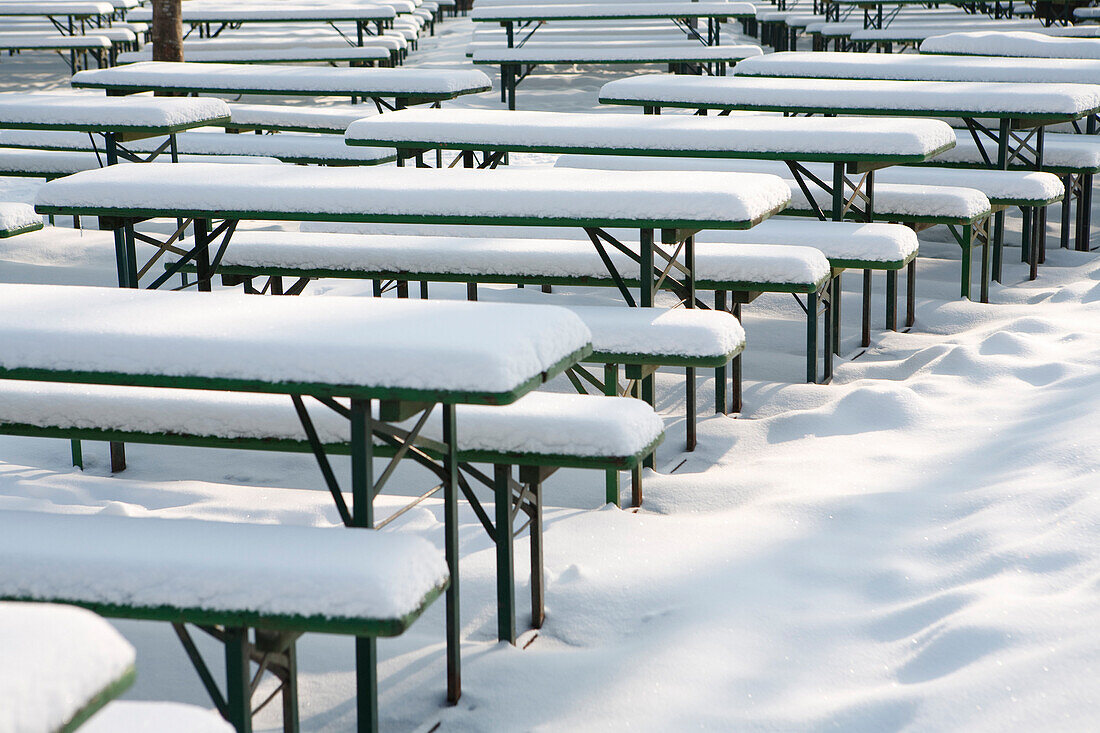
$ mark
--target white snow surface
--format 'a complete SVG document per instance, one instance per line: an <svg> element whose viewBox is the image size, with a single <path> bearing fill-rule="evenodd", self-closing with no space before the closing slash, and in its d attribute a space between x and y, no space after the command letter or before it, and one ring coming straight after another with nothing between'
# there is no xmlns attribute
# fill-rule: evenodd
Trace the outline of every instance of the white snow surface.
<svg viewBox="0 0 1100 733"><path fill-rule="evenodd" d="M475 7L470 13L470 19L475 22L489 22L501 20L551 20L557 18L591 19L666 18L695 18L744 16L755 17L755 7L752 3L737 2L647 2L636 4L615 3L605 4L601 3L551 4L494 5Z"/></svg>
<svg viewBox="0 0 1100 733"><path fill-rule="evenodd" d="M787 203L791 192L778 177L758 174L629 174L612 171L534 171L517 168L502 170L420 170L413 168L362 170L355 169L251 166L246 169L229 169L213 164L178 165L151 163L123 169L103 168L49 182L39 190L35 205L77 208L90 206L166 210L274 212L286 219L308 219L337 215L379 220L395 216L560 218L580 221L612 219L651 222L699 221L718 228L767 216Z"/></svg>
<svg viewBox="0 0 1100 733"><path fill-rule="evenodd" d="M37 173L44 176L69 175L77 172L101 169L106 160L102 149L98 156L91 151L40 150L27 148L0 148L0 170L24 173ZM214 163L221 164L247 165L274 164L279 162L273 158L226 155L181 155L178 159L180 164ZM120 165L132 165L132 161L119 161ZM87 136L83 136L83 142L87 144ZM15 131L0 131L0 137L6 132ZM89 147L85 144L80 147Z"/></svg>
<svg viewBox="0 0 1100 733"><path fill-rule="evenodd" d="M1055 37L1046 34L1026 31L973 31L948 33L924 39L920 47L921 53L1014 57L1078 59L1100 60L1100 39Z"/></svg>
<svg viewBox="0 0 1100 733"><path fill-rule="evenodd" d="M42 218L34 211L33 207L26 204L11 202L0 202L0 233L11 232L33 226L42 224Z"/></svg>
<svg viewBox="0 0 1100 733"><path fill-rule="evenodd" d="M505 276L586 277L608 280L608 271L590 242L561 239L370 235L312 232L239 232L223 259L224 264L259 268L318 269L447 274L493 274ZM700 278L739 282L770 283L819 283L828 275L828 265L820 253L806 247L776 248L730 248L699 246L696 253L696 269ZM638 265L620 251L609 249L608 254L621 274L637 273ZM610 351L593 341L594 348Z"/></svg>
<svg viewBox="0 0 1100 733"><path fill-rule="evenodd" d="M1044 165L1050 167L1089 168L1100 168L1100 148L1092 137L1072 134L1047 134L1044 141ZM947 163L962 162L976 164L983 164L981 153L976 143L972 139L959 135L959 145L934 159L938 163Z"/></svg>
<svg viewBox="0 0 1100 733"><path fill-rule="evenodd" d="M236 64L150 62L111 68L80 71L71 79L74 87L99 85L155 88L159 89L192 88L248 93L310 92L317 94L367 94L376 93L427 94L461 94L491 88L489 78L479 70L431 70L412 68L341 68L267 65L260 66Z"/></svg>
<svg viewBox="0 0 1100 733"><path fill-rule="evenodd" d="M169 606L223 612L251 612L280 615L365 619L397 619L415 611L427 595L446 581L448 574L442 553L422 538L407 534L366 530L344 531L323 528L99 515L77 516L34 512L0 511L0 557L0 594L11 597L150 607Z"/></svg>
<svg viewBox="0 0 1100 733"><path fill-rule="evenodd" d="M216 297L201 294L32 285L0 285L0 331L5 347L0 355L1 367L253 380L266 383L305 382L392 388L509 392L585 346L591 338L583 323L567 310L551 307L508 307L490 304L315 298L260 299L233 292Z"/></svg>
<svg viewBox="0 0 1100 733"><path fill-rule="evenodd" d="M234 728L215 711L188 704L129 700L119 700L111 703L96 714L80 729L82 733L233 733Z"/></svg>
<svg viewBox="0 0 1100 733"><path fill-rule="evenodd" d="M77 2L73 3L61 2L51 2L22 3L18 2L5 2L0 5L0 16L30 15L35 16L49 15L66 16L71 15L77 17L81 16L110 15L115 11L112 4L108 2Z"/></svg>
<svg viewBox="0 0 1100 733"><path fill-rule="evenodd" d="M140 97L111 98L85 94L27 94L6 92L0 94L0 127L16 125L66 126L93 127L107 131L120 128L147 128L153 131L178 126L202 126L230 116L228 105L222 100L206 98L183 98L175 99Z"/></svg>
<svg viewBox="0 0 1100 733"><path fill-rule="evenodd" d="M108 622L90 611L69 606L14 602L0 602L0 647L3 651L3 662L0 666L0 729L6 733L36 733L59 730L98 695L125 676L135 665L135 649ZM5 557L5 565L12 561Z"/></svg>
<svg viewBox="0 0 1100 733"><path fill-rule="evenodd" d="M854 118L817 118L745 116L723 118L682 115L646 115L614 113L596 115L549 112L442 109L409 109L359 120L349 125L345 135L349 141L414 141L526 146L553 150L576 148L687 151L759 152L869 155L928 156L955 143L956 133L944 122L937 120Z"/></svg>
<svg viewBox="0 0 1100 733"><path fill-rule="evenodd" d="M740 106L744 108L825 109L856 112L871 112L875 110L952 113L997 116L1054 114L1081 116L1100 107L1100 86L1088 84L1054 84L1032 85L986 82L949 82L729 77L706 77L659 75L647 75L608 82L600 90L600 101L622 100L631 102L690 103Z"/></svg>
<svg viewBox="0 0 1100 733"><path fill-rule="evenodd" d="M360 105L312 108L283 105L230 104L231 122L243 125L255 125L268 127L293 127L328 130L336 129L344 130L353 122L371 114Z"/></svg>
<svg viewBox="0 0 1100 733"><path fill-rule="evenodd" d="M0 380L0 423L31 425L42 428L97 429L153 434L178 434L226 439L249 438L307 441L291 401L285 395L247 394L193 390L64 384ZM646 403L635 399L533 392L509 405L488 407L461 404L456 410L459 449L584 457L593 456L632 456L662 436L663 422ZM675 356L702 344L695 356L726 355L744 345L744 333L730 314L710 313L693 320L663 309L645 309L648 313L617 318L605 311L622 311L626 308L579 308L602 333L609 353L635 353L636 336L641 328L669 346ZM327 444L349 443L348 420L307 400L307 405L321 441ZM442 440L441 412L437 408L424 428L424 437ZM684 336L686 347L661 334L663 326ZM616 334L615 324L636 325ZM403 426L411 430L414 420Z"/></svg>
<svg viewBox="0 0 1100 733"><path fill-rule="evenodd" d="M0 32L0 49L58 48L62 49L77 48L110 48L112 44L110 39L104 35L60 36L55 34L37 33L22 33Z"/></svg>
<svg viewBox="0 0 1100 733"><path fill-rule="evenodd" d="M625 46L532 44L517 48L475 48L473 52L473 63L490 64L519 61L552 63L557 62L645 62L718 60L735 62L762 54L760 46L745 44L734 45L702 46L696 43L691 45L638 44L631 46Z"/></svg>
<svg viewBox="0 0 1100 733"><path fill-rule="evenodd" d="M1094 84L1100 81L1100 60L1031 58L1020 59L997 56L990 57L941 55L876 54L873 64L862 54L831 52L782 52L745 60L734 69L732 73L742 76L938 81L951 82L1003 82L1025 84L1073 83Z"/></svg>

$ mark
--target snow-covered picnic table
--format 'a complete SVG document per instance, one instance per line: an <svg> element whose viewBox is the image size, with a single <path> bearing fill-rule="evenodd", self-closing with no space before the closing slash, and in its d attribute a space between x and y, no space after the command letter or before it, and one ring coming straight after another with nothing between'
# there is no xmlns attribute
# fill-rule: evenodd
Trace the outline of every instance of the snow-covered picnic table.
<svg viewBox="0 0 1100 733"><path fill-rule="evenodd" d="M534 4L496 5L474 8L470 15L472 22L497 23L505 28L508 47L520 46L548 21L585 21L668 20L676 24L689 36L707 45L720 45L720 23L730 19L755 20L756 7L752 4L744 2L687 2L674 0L667 2L621 3ZM705 36L689 22L704 19L708 22ZM515 34L529 28L530 32L516 43Z"/></svg>
<svg viewBox="0 0 1100 733"><path fill-rule="evenodd" d="M275 3L267 7L247 7L240 3L223 5L183 3L181 13L182 22L194 27L202 27L201 36L206 37L216 37L225 29L253 23L298 23L307 22L332 25L338 22L352 22L356 23L358 45L363 45L365 35L369 33L369 26L373 24L376 35L381 35L384 28L392 22L397 14L393 7L383 4L358 4L294 5ZM138 22L152 22L152 8L139 8L129 12L127 19ZM217 29L210 31L209 25L219 25Z"/></svg>
<svg viewBox="0 0 1100 733"><path fill-rule="evenodd" d="M89 21L95 21L97 25L110 18L117 11L111 2L88 1L84 2L0 2L0 17L45 17L61 33L67 35L83 34L87 29Z"/></svg>
<svg viewBox="0 0 1100 733"><path fill-rule="evenodd" d="M40 32L0 32L0 51L15 52L38 50L55 52L67 60L71 74L80 69L88 67L87 57L90 55L96 59L96 66L100 68L108 65L107 61L113 46L112 40L104 35L62 35Z"/></svg>
<svg viewBox="0 0 1100 733"><path fill-rule="evenodd" d="M104 89L109 95L128 94L147 91L181 93L310 96L342 96L372 99L389 108L442 101L491 90L491 81L479 70L344 68L326 68L283 66L256 66L237 64L142 62L121 67L80 72L71 79L73 87Z"/></svg>
<svg viewBox="0 0 1100 733"><path fill-rule="evenodd" d="M397 148L399 159L434 149L460 150L468 160L478 151L494 154L481 163L492 166L510 152L709 158L752 158L786 162L802 189L816 188L826 196L820 205L809 196L822 218L840 219L854 194L849 188L868 194L863 208L869 220L873 210L873 170L905 163L923 163L955 145L955 133L943 121L906 119L888 120L832 118L758 117L712 118L685 115L669 116L616 114L597 115L547 112L510 112L486 110L407 110L388 115L377 115L351 123L345 135L348 144ZM837 169L828 186L818 187L800 163L829 162ZM844 173L866 173L866 178L855 185Z"/></svg>
<svg viewBox="0 0 1100 733"><path fill-rule="evenodd" d="M106 704L126 690L135 679L135 650L106 620L85 609L60 605L0 601L0 645L4 660L0 667L0 722L6 732L73 731Z"/></svg>
<svg viewBox="0 0 1100 733"><path fill-rule="evenodd" d="M975 31L971 32L952 32L927 38L920 45L921 53L970 56L991 56L1066 59L1087 59L1100 60L1100 39L1060 37L1043 33L1024 31Z"/></svg>
<svg viewBox="0 0 1100 733"><path fill-rule="evenodd" d="M214 233L226 235L221 247L227 246L238 220L385 222L455 225L563 226L595 231L607 226L641 230L641 305L651 305L661 267L654 273L654 230L660 230L663 242L674 245L705 229L748 229L782 209L790 199L790 189L778 177L766 175L671 173L641 174L617 171L461 170L301 168L196 164L171 168L154 163L119 171L117 167L85 172L47 183L37 192L36 209L43 213L101 217L101 226L126 231L126 263L120 262L120 284L138 286L132 229L135 221L151 218L197 219L201 231L214 218L227 220ZM220 257L209 258L216 243L203 234L181 268L192 257L208 258L198 269L208 288ZM170 268L152 284L157 287L177 272ZM682 273L688 287L694 287L690 266Z"/></svg>
<svg viewBox="0 0 1100 733"><path fill-rule="evenodd" d="M903 7L928 7L928 0L823 0L826 21L838 22L850 16L857 8L863 10L863 27L880 29L888 26L899 14ZM973 0L946 0L935 5L941 5L965 7L974 5ZM892 11L884 14L884 7L892 7Z"/></svg>
<svg viewBox="0 0 1100 733"><path fill-rule="evenodd" d="M199 50L185 49L188 63L250 63L254 64L346 62L352 65L370 65L376 62L389 62L392 57L391 49L379 46L355 46L346 45L329 47L304 46L293 48L247 49ZM119 54L116 61L120 64L129 64L153 60L151 49L147 48L141 50Z"/></svg>
<svg viewBox="0 0 1100 733"><path fill-rule="evenodd" d="M0 93L0 129L59 130L105 134L118 133L127 138L165 135L202 126L223 124L229 121L229 106L221 100L205 98L177 98L173 99L144 97L108 98L85 94L57 93L28 94L17 92Z"/></svg>

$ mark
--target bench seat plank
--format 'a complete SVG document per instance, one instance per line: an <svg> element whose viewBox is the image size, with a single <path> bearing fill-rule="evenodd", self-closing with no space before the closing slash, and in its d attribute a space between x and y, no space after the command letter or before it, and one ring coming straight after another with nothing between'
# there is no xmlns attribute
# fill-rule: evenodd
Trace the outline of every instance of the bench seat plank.
<svg viewBox="0 0 1100 733"><path fill-rule="evenodd" d="M171 216L316 221L380 221L426 223L589 226L636 226L665 229L749 228L784 207L791 192L779 178L765 175L712 173L654 174L607 171L450 170L317 168L256 166L227 168L212 164L179 165L150 163L121 169L114 167L81 173L45 184L37 193L36 209L41 213L139 217Z"/></svg>
<svg viewBox="0 0 1100 733"><path fill-rule="evenodd" d="M0 354L0 378L331 395L352 397L503 404L514 400L590 352L588 330L576 315L557 307L335 297L315 298L257 298L235 293L220 294L30 285L1 285L0 290L0 339L6 346Z"/></svg>
<svg viewBox="0 0 1100 733"><path fill-rule="evenodd" d="M42 229L43 225L42 217L34 211L33 207L27 204L10 202L0 202L0 239L11 237Z"/></svg>
<svg viewBox="0 0 1100 733"><path fill-rule="evenodd" d="M347 105L327 107L309 107L282 105L241 104L230 104L231 117L227 126L239 129L252 129L343 134L351 123L370 114L360 105Z"/></svg>
<svg viewBox="0 0 1100 733"><path fill-rule="evenodd" d="M117 386L60 384L7 380L0 383L0 433L138 442L299 452L309 452L310 446L290 400L286 396ZM662 439L663 421L646 402L632 398L532 392L509 406L460 405L456 407L459 460L509 464L631 468ZM350 453L348 420L321 406L309 410L319 437L329 453ZM438 407L422 431L422 436L439 442L443 435ZM394 450L376 438L375 455L391 455Z"/></svg>
<svg viewBox="0 0 1100 733"><path fill-rule="evenodd" d="M955 133L940 120L821 119L750 116L724 118L681 115L591 114L545 112L447 109L443 110L407 110L365 118L349 125L345 137L350 145L390 146L555 153L603 153L668 156L791 159L802 161L878 161L898 163L923 161L955 145Z"/></svg>
<svg viewBox="0 0 1100 733"><path fill-rule="evenodd" d="M9 602L0 602L0 647L5 661L0 667L0 704L6 731L54 731L74 729L105 704L128 688L134 679L135 650L107 621L84 609L53 605Z"/></svg>
<svg viewBox="0 0 1100 733"><path fill-rule="evenodd" d="M74 50L87 49L109 49L112 45L111 39L101 32L94 35L64 36L56 34L25 32L0 32L0 50L25 50L48 49Z"/></svg>
<svg viewBox="0 0 1100 733"><path fill-rule="evenodd" d="M1052 36L1045 33L1025 31L974 31L970 32L951 32L928 38L920 45L920 53L1014 57L1077 59L1100 60L1100 39L1088 38L1065 38Z"/></svg>
<svg viewBox="0 0 1100 733"><path fill-rule="evenodd" d="M72 77L74 88L95 88L132 92L156 90L195 93L277 94L315 96L323 95L401 97L438 101L490 90L492 82L479 70L460 71L396 68L317 68L273 65L258 66L237 64L142 62L121 67L81 71Z"/></svg>
<svg viewBox="0 0 1100 733"><path fill-rule="evenodd" d="M267 232L240 232L226 252L220 272L256 275L262 273L325 277L396 277L407 275L410 280L446 281L475 279L480 282L528 282L614 286L614 282L596 251L588 241L562 239L536 239ZM697 286L706 289L772 289L785 286L795 292L815 292L829 275L828 264L818 252L808 247L750 247L731 249L709 244L696 247ZM638 268L625 254L610 248L608 254L619 270L628 274ZM598 351L602 349L594 340L593 347Z"/></svg>
<svg viewBox="0 0 1100 733"><path fill-rule="evenodd" d="M52 179L67 176L84 171L101 169L106 157L92 152L0 148L0 175L6 176L40 178ZM257 165L278 163L274 158L243 156L198 156L183 155L179 157L179 162L192 164L201 163L238 164ZM129 165L129 161L121 161L120 164Z"/></svg>
<svg viewBox="0 0 1100 733"><path fill-rule="evenodd" d="M309 46L282 49L186 50L187 63L241 63L274 64L290 62L308 63L346 61L388 61L391 57L391 50L378 46L310 47ZM153 60L150 48L139 51L119 54L117 64L129 64Z"/></svg>
<svg viewBox="0 0 1100 733"><path fill-rule="evenodd" d="M917 81L727 77L671 77L652 75L616 80L605 84L600 91L600 103L696 108L767 111L791 111L848 114L992 117L1039 120L1044 123L1074 120L1100 110L1100 86L1078 84L1029 85L989 82L962 83Z"/></svg>
<svg viewBox="0 0 1100 733"><path fill-rule="evenodd" d="M296 21L330 22L368 20L392 20L396 15L395 9L383 3L373 4L326 5L304 8L300 6L281 8L276 5L267 8L243 7L234 3L220 6L211 3L195 7L184 5L180 16L184 23L234 23L255 22L276 23ZM152 22L152 8L137 8L127 14L128 19L140 22Z"/></svg>
<svg viewBox="0 0 1100 733"><path fill-rule="evenodd" d="M969 57L900 54L883 54L870 64L859 54L839 52L782 52L745 60L735 69L736 76L897 80L971 82L1000 82L1028 84L1075 83L1094 84L1100 81L1100 60L1074 59L1017 59L1005 57Z"/></svg>
<svg viewBox="0 0 1100 733"><path fill-rule="evenodd" d="M83 94L27 94L19 92L0 93L0 128L18 129L59 130L90 132L122 132L166 134L193 127L223 123L229 120L230 112L225 102L215 99L181 99L147 98L109 99Z"/></svg>
<svg viewBox="0 0 1100 733"><path fill-rule="evenodd" d="M448 584L448 571L440 551L420 536L366 530L344 531L312 527L94 515L71 515L0 511L0 598L70 603L113 617L251 627L280 630L386 636L399 635Z"/></svg>
<svg viewBox="0 0 1100 733"><path fill-rule="evenodd" d="M1094 136L1069 134L1045 133L1043 156L1043 170L1060 175L1068 173L1100 173L1100 149ZM954 149L950 150L930 161L928 165L962 165L983 167L987 165L976 143L972 139L959 135L959 143ZM1017 161L1009 166L1027 170L1030 166L1025 161Z"/></svg>

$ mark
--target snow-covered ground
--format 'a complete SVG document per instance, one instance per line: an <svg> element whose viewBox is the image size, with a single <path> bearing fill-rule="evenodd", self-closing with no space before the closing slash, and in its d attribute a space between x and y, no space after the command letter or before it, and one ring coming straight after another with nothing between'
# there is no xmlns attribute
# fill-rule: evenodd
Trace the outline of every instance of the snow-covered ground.
<svg viewBox="0 0 1100 733"><path fill-rule="evenodd" d="M381 641L381 716L387 730L502 731L537 730L938 731L1086 731L1100 728L1100 528L1100 256L1059 250L1053 237L1038 281L1030 283L1019 260L1019 218L1010 217L1005 286L993 286L989 305L958 300L959 249L940 228L921 234L916 325L909 333L876 332L871 349L858 349L858 274L846 277L844 354L831 386L800 384L803 316L791 296L766 296L746 307L745 412L737 418L705 416L695 453L683 453L682 374L661 374L657 401L669 431L638 513L600 506L603 476L571 470L554 476L546 484L547 621L539 632L526 631L515 648L495 642L494 552L471 511L462 515L463 698L455 708L444 705L443 603L437 603L401 638ZM73 471L66 442L0 437L0 508L336 526L338 517L310 456L139 446L128 447L129 469L111 477L103 444L86 445L87 470ZM353 727L353 645L348 638L313 635L300 643L303 729L342 732ZM129 698L211 705L169 626L120 621L116 625L137 650L138 678ZM0 242L0 281L113 284L114 259L109 247L72 245L60 252L27 248L17 238ZM541 68L518 88L519 108L600 112L597 89L630 69L570 71ZM447 20L409 61L422 68L468 68L461 54L473 28L466 20ZM64 89L63 64L23 57L0 64L2 89ZM612 303L611 291L558 289L553 293L482 287L483 300ZM443 545L439 505L427 502L394 524ZM0 200L31 200L38 181L0 178ZM404 467L386 489L409 494L424 486L425 476ZM367 283L314 284L310 293L368 294ZM490 93L451 104L499 110L499 93ZM549 166L553 156L515 156L515 164ZM876 277L875 326L882 326L881 279ZM278 727L277 710L264 710L260 726ZM402 501L391 495L379 501L381 516ZM701 405L712 403L710 380L699 389ZM526 543L519 543L516 568L526 567ZM526 574L520 570L516 596L526 598ZM465 288L432 287L459 299Z"/></svg>

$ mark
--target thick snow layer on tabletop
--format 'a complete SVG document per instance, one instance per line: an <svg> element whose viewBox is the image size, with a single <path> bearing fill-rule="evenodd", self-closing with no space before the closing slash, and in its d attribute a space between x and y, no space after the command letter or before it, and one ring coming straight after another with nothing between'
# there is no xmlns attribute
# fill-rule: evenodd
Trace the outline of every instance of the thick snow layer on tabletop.
<svg viewBox="0 0 1100 733"><path fill-rule="evenodd" d="M135 665L135 649L106 620L85 609L51 604L0 602L0 646L3 662L0 666L0 729L6 733L36 733L59 730L101 693L124 677ZM4 553L4 567L18 562ZM76 546L68 545L70 551L78 555L83 551ZM9 588L0 587L0 593L8 594ZM54 537L59 544L63 544L63 537Z"/></svg>
<svg viewBox="0 0 1100 733"><path fill-rule="evenodd" d="M9 202L0 202L0 233L14 231L42 224L42 217L38 215L30 205L21 203Z"/></svg>
<svg viewBox="0 0 1100 733"><path fill-rule="evenodd" d="M568 18L628 18L667 17L672 18L695 17L722 17L741 16L754 17L756 7L750 3L738 2L662 2L628 5L623 3L603 4L539 4L509 5L475 7L469 14L472 21L514 20Z"/></svg>
<svg viewBox="0 0 1100 733"><path fill-rule="evenodd" d="M920 46L921 53L1043 58L1084 59L1100 60L1100 39L1072 38L1060 38L1041 33L1025 31L973 31L942 34L925 39Z"/></svg>
<svg viewBox="0 0 1100 733"><path fill-rule="evenodd" d="M894 262L908 259L917 253L919 244L916 234L908 227L896 224L874 223L824 222L806 219L771 219L746 232L700 232L698 242L718 242L779 245L802 245L819 249L827 258L837 259Z"/></svg>
<svg viewBox="0 0 1100 733"><path fill-rule="evenodd" d="M251 126L292 127L318 129L346 129L351 123L370 115L369 111L364 109L362 105L323 107L302 107L282 105L272 105L230 104L231 122Z"/></svg>
<svg viewBox="0 0 1100 733"><path fill-rule="evenodd" d="M408 534L307 527L96 515L81 516L0 510L0 594L43 600L55 599L153 608L167 606L225 612L244 612L365 619L397 619L417 610L426 595L446 582L448 574L441 552L423 538Z"/></svg>
<svg viewBox="0 0 1100 733"><path fill-rule="evenodd" d="M115 11L112 4L108 2L101 2L89 1L72 3L62 2L49 2L48 7L44 7L45 3L39 2L31 3L5 2L2 7L3 15L46 15L48 10L50 15L110 15Z"/></svg>
<svg viewBox="0 0 1100 733"><path fill-rule="evenodd" d="M829 154L927 155L955 144L956 134L947 124L939 120L852 118L758 117L742 116L721 118L684 115L592 114L514 111L442 109L412 109L364 118L347 127L347 140L476 143L555 148L583 148L768 152L772 151Z"/></svg>
<svg viewBox="0 0 1100 733"><path fill-rule="evenodd" d="M219 162L218 156L228 155L249 156L266 156L270 158L313 158L366 162L374 162L395 156L393 150L371 147L352 147L344 144L340 137L330 134L297 133L289 132L276 135L246 135L217 132L188 132L177 134L177 146L180 153L206 156L206 162ZM150 151L157 149L157 141L140 141L129 146L131 150Z"/></svg>
<svg viewBox="0 0 1100 733"><path fill-rule="evenodd" d="M762 54L760 46L746 44L734 45L704 46L697 44L672 46L641 44L630 46L588 46L548 44L527 44L519 48L480 48L473 51L473 63L491 63L525 61L567 62L572 61L623 61L643 62L711 60L737 61Z"/></svg>
<svg viewBox="0 0 1100 733"><path fill-rule="evenodd" d="M224 257L223 264L262 268L313 269L470 274L494 274L505 276L582 277L607 279L610 274L589 240L485 238L474 237L366 235L317 232L239 232ZM768 247L731 249L701 245L696 250L696 275L702 279L767 283L818 283L828 275L828 264L821 253L807 247L775 248ZM638 264L624 253L609 247L607 253L620 273L636 273ZM605 350L594 341L594 349Z"/></svg>
<svg viewBox="0 0 1100 733"><path fill-rule="evenodd" d="M884 110L1036 115L1042 114L1081 115L1100 107L1100 86L1085 84L1055 84L1031 85L985 82L961 82L955 83L916 81L854 80L686 76L676 75L647 75L608 82L600 90L600 101L627 100L713 105L732 105L759 108L781 107L795 109L807 108L861 111Z"/></svg>
<svg viewBox="0 0 1100 733"><path fill-rule="evenodd" d="M73 85L118 85L136 87L147 85L163 88L193 88L230 91L257 90L274 94L283 91L307 91L319 94L369 93L434 94L460 93L491 88L491 83L486 75L478 70L456 70L401 68L328 68L269 65L260 66L236 64L149 62L142 62L121 67L82 71L73 76Z"/></svg>
<svg viewBox="0 0 1100 733"><path fill-rule="evenodd" d="M1092 168L1100 167L1100 147L1093 136L1063 135L1047 135L1044 144L1043 160L1045 166L1051 167ZM942 163L964 162L982 164L984 160L976 143L968 137L959 136L959 145L935 158L935 162Z"/></svg>
<svg viewBox="0 0 1100 733"><path fill-rule="evenodd" d="M110 48L112 44L110 39L104 35L60 36L55 33L51 34L41 33L16 33L2 32L0 36L0 49L51 48L67 49L72 48Z"/></svg>
<svg viewBox="0 0 1100 733"><path fill-rule="evenodd" d="M393 19L397 14L390 6L382 4L337 4L316 6L282 5L278 3L266 8L248 8L230 4L218 6L213 4L198 4L192 8L190 4L183 6L182 17L184 23L195 22L302 21L356 20ZM151 9L139 8L127 14L127 18L139 22L149 22L153 19Z"/></svg>
<svg viewBox="0 0 1100 733"><path fill-rule="evenodd" d="M550 306L507 307L494 304L455 303L349 298L257 298L237 293L220 294L131 291L98 288L3 284L0 288L0 365L4 367L256 380L266 383L305 382L392 388L508 392L537 376L589 343L590 333L573 313Z"/></svg>
<svg viewBox="0 0 1100 733"><path fill-rule="evenodd" d="M716 310L570 306L570 310L578 314L592 332L594 349L614 353L656 353L685 356L724 355L743 348L745 341L744 331L737 319L727 312Z"/></svg>
<svg viewBox="0 0 1100 733"><path fill-rule="evenodd" d="M197 126L230 117L230 110L223 100L204 98L100 97L84 94L30 94L7 92L0 94L0 125L102 126L105 130L119 127L146 128L159 128L186 125Z"/></svg>
<svg viewBox="0 0 1100 733"><path fill-rule="evenodd" d="M875 212L890 213L906 216L947 216L971 218L989 210L990 204L987 196L980 190L966 187L964 183L943 185L926 185L882 182L876 173L875 186ZM784 164L774 161L692 158L655 158L640 156L585 156L576 155L560 157L556 165L598 167L607 160L607 166L623 170L656 171L744 171L748 174L789 174ZM792 176L784 179L791 190L790 208L798 210L811 209L808 199ZM831 166L824 164L808 164L807 168L826 181L831 174ZM828 206L830 202L822 190L810 181L808 185L821 206ZM935 170L927 178L936 179Z"/></svg>
<svg viewBox="0 0 1100 733"><path fill-rule="evenodd" d="M119 170L115 167L85 172L47 183L38 191L37 206L150 208L201 211L275 212L305 219L343 215L381 218L394 216L551 218L585 220L693 221L722 223L751 221L769 215L789 200L790 190L779 178L767 175L714 173L672 174L553 170L423 170L404 168L365 171L357 169L252 166L246 169L225 169L213 164L179 165L151 163Z"/></svg>
<svg viewBox="0 0 1100 733"><path fill-rule="evenodd" d="M938 81L965 82L1002 82L1040 84L1055 83L1100 83L1100 61L1073 59L1033 59L1019 60L1000 56L983 57L943 55L875 54L873 63L869 63L865 54L832 52L782 52L745 60L733 70L736 75L745 76Z"/></svg>
<svg viewBox="0 0 1100 733"><path fill-rule="evenodd" d="M1058 176L1042 172L973 170L969 169L942 169L906 166L883 169L875 174L875 182L937 185L956 186L978 189L991 199L1026 199L1047 201L1064 196L1065 188Z"/></svg>
<svg viewBox="0 0 1100 733"><path fill-rule="evenodd" d="M307 438L290 400L284 395L246 394L192 390L8 381L0 382L0 422L50 428L115 430L148 434L180 434L228 439L251 438L305 442ZM511 404L486 408L460 404L456 411L459 449L581 456L630 456L653 442L663 431L662 421L646 403L631 398L607 399L597 396L533 392ZM672 346L674 355L707 356L727 354L744 344L744 333L730 314L709 313L694 321L676 315L663 323L686 334L687 346ZM348 421L324 407L308 407L320 440L326 444L341 444L349 442ZM634 323L634 335L641 329L659 332L663 309L630 309L618 322ZM614 315L599 311L622 311L626 308L581 308L604 332L613 328ZM638 349L622 335L607 334L607 352L636 353ZM441 412L437 409L424 428L424 437L442 440ZM648 329L637 321L649 319Z"/></svg>
<svg viewBox="0 0 1100 733"><path fill-rule="evenodd" d="M45 175L67 175L84 171L99 170L105 162L105 155L87 151L41 150L12 148L13 149L0 149L0 170L24 173L39 173ZM269 157L235 156L222 155L181 155L178 160L180 164L216 163L221 164L247 165L278 164L279 160ZM120 165L130 166L133 161L120 161Z"/></svg>
<svg viewBox="0 0 1100 733"><path fill-rule="evenodd" d="M186 50L187 62L202 63L285 61L307 60L312 61L379 59L390 59L390 53L388 49L377 46L346 46L330 48L305 47L282 49L249 49L200 51L196 50ZM118 55L117 62L121 64L128 64L152 60L152 52L148 48L135 52L126 52Z"/></svg>
<svg viewBox="0 0 1100 733"><path fill-rule="evenodd" d="M233 733L234 728L215 711L184 703L121 700L112 702L96 714L80 729L82 733Z"/></svg>

